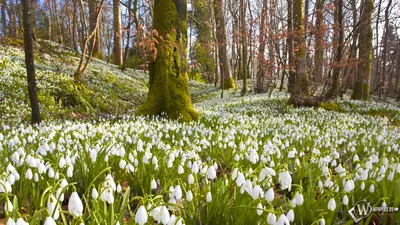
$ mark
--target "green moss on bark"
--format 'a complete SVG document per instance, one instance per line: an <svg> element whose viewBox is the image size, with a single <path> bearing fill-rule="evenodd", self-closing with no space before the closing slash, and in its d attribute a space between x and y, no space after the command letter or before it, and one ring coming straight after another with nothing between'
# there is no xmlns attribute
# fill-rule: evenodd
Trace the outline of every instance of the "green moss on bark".
<svg viewBox="0 0 400 225"><path fill-rule="evenodd" d="M149 70L150 75L149 86L150 87L146 102L136 111L137 115L160 115L165 114L174 119L179 119L183 121L190 121L198 119L198 114L194 109L192 105L189 93L187 72L186 45L187 41L186 8L186 1L175 0L176 2L169 0L155 0L154 12L153 27L158 33L157 55L155 60L150 63ZM164 37L161 40L160 36Z"/></svg>
<svg viewBox="0 0 400 225"><path fill-rule="evenodd" d="M231 88L235 89L236 87L234 80L231 76L229 79L224 79L224 89L231 89Z"/></svg>

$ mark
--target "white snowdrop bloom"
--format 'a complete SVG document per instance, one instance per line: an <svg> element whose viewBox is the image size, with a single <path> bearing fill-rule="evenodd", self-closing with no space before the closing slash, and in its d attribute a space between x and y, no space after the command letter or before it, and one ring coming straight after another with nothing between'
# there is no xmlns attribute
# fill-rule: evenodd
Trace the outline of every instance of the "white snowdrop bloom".
<svg viewBox="0 0 400 225"><path fill-rule="evenodd" d="M351 192L354 188L355 186L353 180L349 179L351 180L347 180L344 185L344 191L347 192Z"/></svg>
<svg viewBox="0 0 400 225"><path fill-rule="evenodd" d="M65 157L61 157L59 161L59 166L60 168L64 168L65 164L66 166L66 162L64 158Z"/></svg>
<svg viewBox="0 0 400 225"><path fill-rule="evenodd" d="M9 174L7 178L9 183L11 184L9 185L13 185L14 184L16 179L15 178L14 174L10 173L12 174Z"/></svg>
<svg viewBox="0 0 400 225"><path fill-rule="evenodd" d="M355 162L359 161L359 158L357 154L355 154L353 158L354 163Z"/></svg>
<svg viewBox="0 0 400 225"><path fill-rule="evenodd" d="M34 178L33 178L35 183L37 183L39 181L39 177L38 173L36 173L34 174Z"/></svg>
<svg viewBox="0 0 400 225"><path fill-rule="evenodd" d="M387 180L392 181L393 181L394 177L394 171L392 171L392 173L391 171L387 177Z"/></svg>
<svg viewBox="0 0 400 225"><path fill-rule="evenodd" d="M114 196L114 192L111 187L108 187L103 190L101 195L100 198L103 202L105 201L109 204L113 204L115 199Z"/></svg>
<svg viewBox="0 0 400 225"><path fill-rule="evenodd" d="M59 172L56 172L54 178L55 180L59 180Z"/></svg>
<svg viewBox="0 0 400 225"><path fill-rule="evenodd" d="M344 205L348 205L349 201L348 196L346 195L344 195L343 199L343 203Z"/></svg>
<svg viewBox="0 0 400 225"><path fill-rule="evenodd" d="M170 218L170 214L168 210L165 206L162 206L160 211L161 217L161 223L164 225L165 225L169 222Z"/></svg>
<svg viewBox="0 0 400 225"><path fill-rule="evenodd" d="M363 181L360 186L361 190L364 190L365 188L365 183Z"/></svg>
<svg viewBox="0 0 400 225"><path fill-rule="evenodd" d="M55 174L54 169L50 167L48 171L48 177L50 178L54 178Z"/></svg>
<svg viewBox="0 0 400 225"><path fill-rule="evenodd" d="M238 175L237 179L236 180L236 184L239 188L240 187L244 184L245 180L245 178L243 174L244 173L239 172Z"/></svg>
<svg viewBox="0 0 400 225"><path fill-rule="evenodd" d="M186 192L186 199L187 201L191 202L193 198L193 195L191 190L190 190Z"/></svg>
<svg viewBox="0 0 400 225"><path fill-rule="evenodd" d="M93 199L97 199L99 195L97 190L94 186L91 191L91 195Z"/></svg>
<svg viewBox="0 0 400 225"><path fill-rule="evenodd" d="M274 199L274 192L273 188L269 188L266 192L264 196L265 196L265 198L268 202L272 202Z"/></svg>
<svg viewBox="0 0 400 225"><path fill-rule="evenodd" d="M135 218L135 222L139 224L140 225L144 225L148 220L148 215L145 207L144 206L140 206L136 213Z"/></svg>
<svg viewBox="0 0 400 225"><path fill-rule="evenodd" d="M68 209L69 213L75 217L79 217L82 216L83 210L83 204L80 198L77 193L78 192L72 192L72 193L69 200L68 205Z"/></svg>
<svg viewBox="0 0 400 225"><path fill-rule="evenodd" d="M173 164L172 160L170 158L167 163L167 167L170 168L172 168Z"/></svg>
<svg viewBox="0 0 400 225"><path fill-rule="evenodd" d="M38 169L38 173L41 174L43 174L46 170L45 165L41 163L39 163Z"/></svg>
<svg viewBox="0 0 400 225"><path fill-rule="evenodd" d="M135 170L132 164L130 163L128 163L127 166L129 172L133 173Z"/></svg>
<svg viewBox="0 0 400 225"><path fill-rule="evenodd" d="M190 185L194 183L194 178L193 174L189 174L188 177L188 184L190 184Z"/></svg>
<svg viewBox="0 0 400 225"><path fill-rule="evenodd" d="M270 225L275 225L277 223L277 219L275 214L273 213L268 213L267 218L267 223Z"/></svg>
<svg viewBox="0 0 400 225"><path fill-rule="evenodd" d="M320 225L325 225L325 221L323 217L319 222Z"/></svg>
<svg viewBox="0 0 400 225"><path fill-rule="evenodd" d="M150 214L153 218L156 221L160 222L161 218L161 209L162 207L160 206L158 206L153 209L152 210L150 213Z"/></svg>
<svg viewBox="0 0 400 225"><path fill-rule="evenodd" d="M146 151L143 156L142 161L144 164L148 164L149 163L150 155L147 151Z"/></svg>
<svg viewBox="0 0 400 225"><path fill-rule="evenodd" d="M259 181L263 181L267 176L270 178L273 176L277 175L276 174L275 170L271 169L273 168L266 167L264 168L260 171L259 177Z"/></svg>
<svg viewBox="0 0 400 225"><path fill-rule="evenodd" d="M71 178L73 175L73 166L71 165L70 164L67 170L67 177Z"/></svg>
<svg viewBox="0 0 400 225"><path fill-rule="evenodd" d="M68 185L68 183L66 179L62 179L61 184L60 185L62 189Z"/></svg>
<svg viewBox="0 0 400 225"><path fill-rule="evenodd" d="M288 219L285 214L281 214L279 218L278 219L276 224L279 225L290 225L290 223Z"/></svg>
<svg viewBox="0 0 400 225"><path fill-rule="evenodd" d="M23 218L18 218L16 222L16 225L29 225L28 221L27 223Z"/></svg>
<svg viewBox="0 0 400 225"><path fill-rule="evenodd" d="M184 173L184 169L182 165L179 165L178 168L178 174L183 174Z"/></svg>
<svg viewBox="0 0 400 225"><path fill-rule="evenodd" d="M7 221L6 225L16 225L15 221L11 218L13 217L10 217ZM44 223L47 225L50 225L48 224ZM55 222L54 225L56 225Z"/></svg>
<svg viewBox="0 0 400 225"><path fill-rule="evenodd" d="M373 184L371 184L369 188L369 190L372 194L375 190L375 188Z"/></svg>
<svg viewBox="0 0 400 225"><path fill-rule="evenodd" d="M180 186L181 185L177 185L174 190L174 196L177 201L179 201L182 197L182 190Z"/></svg>
<svg viewBox="0 0 400 225"><path fill-rule="evenodd" d="M51 217L47 217L44 223L44 225L57 225L53 218Z"/></svg>
<svg viewBox="0 0 400 225"><path fill-rule="evenodd" d="M127 163L126 162L124 159L121 159L119 163L119 167L122 169L125 169Z"/></svg>
<svg viewBox="0 0 400 225"><path fill-rule="evenodd" d="M207 192L206 196L206 200L207 202L211 202L212 201L212 197L211 192Z"/></svg>
<svg viewBox="0 0 400 225"><path fill-rule="evenodd" d="M214 166L210 166L208 169L207 178L211 180L214 180L216 177L216 171Z"/></svg>
<svg viewBox="0 0 400 225"><path fill-rule="evenodd" d="M387 205L385 201L382 202L382 207L385 208L387 207Z"/></svg>
<svg viewBox="0 0 400 225"><path fill-rule="evenodd" d="M293 222L294 221L294 217L295 217L293 209L290 209L286 215L287 218L289 222Z"/></svg>
<svg viewBox="0 0 400 225"><path fill-rule="evenodd" d="M283 171L285 172L279 172L279 177L278 179L281 185L281 189L283 190L288 189L289 192L291 190L291 186L292 180L290 173L287 171Z"/></svg>
<svg viewBox="0 0 400 225"><path fill-rule="evenodd" d="M237 178L238 174L238 168L234 168L232 174L232 180L235 180Z"/></svg>
<svg viewBox="0 0 400 225"><path fill-rule="evenodd" d="M240 157L237 153L234 158L234 160L238 162L240 159Z"/></svg>
<svg viewBox="0 0 400 225"><path fill-rule="evenodd" d="M33 176L32 170L29 168L28 169L25 173L25 178L29 180L32 180Z"/></svg>
<svg viewBox="0 0 400 225"><path fill-rule="evenodd" d="M122 189L121 185L119 184L118 184L116 189L117 193L121 193Z"/></svg>
<svg viewBox="0 0 400 225"><path fill-rule="evenodd" d="M260 196L262 199L263 194L263 190L262 189L259 185L257 185L252 189L251 194L251 195L253 199L254 200L258 199Z"/></svg>
<svg viewBox="0 0 400 225"><path fill-rule="evenodd" d="M328 203L328 209L332 211L334 211L336 208L336 203L334 198L331 198Z"/></svg>
<svg viewBox="0 0 400 225"><path fill-rule="evenodd" d="M64 200L64 193L60 192L62 191L62 188L58 188L56 192L56 198L61 202L65 201Z"/></svg>
<svg viewBox="0 0 400 225"><path fill-rule="evenodd" d="M58 220L60 213L59 214L59 209L60 205L58 203L56 198L52 195L50 195L47 201L47 207L50 215L53 219Z"/></svg>
<svg viewBox="0 0 400 225"><path fill-rule="evenodd" d="M111 187L111 188L114 192L116 189L116 185L113 178L110 174L108 174L105 179L105 181L103 185L106 188Z"/></svg>
<svg viewBox="0 0 400 225"><path fill-rule="evenodd" d="M176 205L177 202L175 198L170 198L168 202L169 204L167 208L169 211L175 211L175 207L172 205Z"/></svg>
<svg viewBox="0 0 400 225"><path fill-rule="evenodd" d="M5 212L11 213L13 210L13 205L9 199L7 199L7 200L4 207Z"/></svg>
<svg viewBox="0 0 400 225"><path fill-rule="evenodd" d="M199 172L199 168L197 162L194 162L192 165L192 170L193 174L197 174Z"/></svg>
<svg viewBox="0 0 400 225"><path fill-rule="evenodd" d="M174 194L175 190L173 186L170 186L168 192L169 198L174 198Z"/></svg>
<svg viewBox="0 0 400 225"><path fill-rule="evenodd" d="M155 180L153 179L151 182L151 189L153 190L157 189L157 184Z"/></svg>
<svg viewBox="0 0 400 225"><path fill-rule="evenodd" d="M261 203L258 203L257 208L257 213L258 215L262 215L263 211L263 207Z"/></svg>

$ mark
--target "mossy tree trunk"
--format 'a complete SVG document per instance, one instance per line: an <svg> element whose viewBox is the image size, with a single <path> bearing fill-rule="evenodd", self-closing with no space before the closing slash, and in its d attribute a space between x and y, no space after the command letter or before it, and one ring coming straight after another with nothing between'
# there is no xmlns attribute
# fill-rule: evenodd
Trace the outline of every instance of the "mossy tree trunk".
<svg viewBox="0 0 400 225"><path fill-rule="evenodd" d="M96 31L90 45L94 45L93 53L93 57L102 60L104 60L104 53L102 47L101 37L100 28L100 24L98 24L97 16L98 12L100 9L98 6L97 0L89 0L89 14L90 30L96 29Z"/></svg>
<svg viewBox="0 0 400 225"><path fill-rule="evenodd" d="M120 4L120 0L113 0L113 12L114 16L113 20L114 36L114 47L113 51L114 63L115 65L122 66L123 61L122 54L122 41L121 22L121 15Z"/></svg>
<svg viewBox="0 0 400 225"><path fill-rule="evenodd" d="M304 21L303 0L294 0L293 15L294 29L295 35L294 39L295 53L295 72L289 75L293 76L289 80L289 91L291 95L289 100L292 104L296 105L300 105L302 98L306 99L310 97L309 84L306 62L306 43L304 31Z"/></svg>
<svg viewBox="0 0 400 225"><path fill-rule="evenodd" d="M36 81L34 61L33 48L32 30L31 23L31 4L30 0L23 0L22 3L23 8L24 40L24 44L25 60L27 75L28 87L28 91L31 108L31 120L33 124L40 123L41 119L40 115L39 104L37 94Z"/></svg>
<svg viewBox="0 0 400 225"><path fill-rule="evenodd" d="M318 85L322 80L323 72L323 70L324 50L323 46L325 45L324 40L325 33L325 29L323 13L324 0L317 0L316 3L316 20L315 47L315 80Z"/></svg>
<svg viewBox="0 0 400 225"><path fill-rule="evenodd" d="M358 41L359 45L359 60L362 61L358 64L356 81L352 96L352 99L361 100L369 100L370 78L371 71L372 51L372 22L373 4L373 0L365 0L362 13L360 19L361 23L359 27L359 37Z"/></svg>
<svg viewBox="0 0 400 225"><path fill-rule="evenodd" d="M236 88L234 80L231 74L230 62L227 47L225 21L223 6L223 0L214 0L214 13L216 24L216 33L218 44L218 54L220 66L221 82L223 79L223 83L221 83L221 87L225 89Z"/></svg>
<svg viewBox="0 0 400 225"><path fill-rule="evenodd" d="M187 0L155 0L154 6L153 29L159 34L155 35L159 44L156 44L157 52L156 58L152 60L149 66L150 79L149 82L149 92L146 101L136 112L139 115L159 115L166 114L173 119L180 119L183 121L190 121L198 118L198 114L194 109L191 102L188 86L187 67L187 61L186 57L187 53Z"/></svg>

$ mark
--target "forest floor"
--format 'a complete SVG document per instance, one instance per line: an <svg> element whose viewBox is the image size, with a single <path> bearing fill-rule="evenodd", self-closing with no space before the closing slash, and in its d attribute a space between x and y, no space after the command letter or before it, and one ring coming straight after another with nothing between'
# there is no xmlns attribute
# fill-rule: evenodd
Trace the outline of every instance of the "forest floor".
<svg viewBox="0 0 400 225"><path fill-rule="evenodd" d="M23 52L19 41L8 41L8 45L0 45L0 90L7 99L1 103L2 117L0 124L0 158L5 159L0 161L0 209L8 199L13 209L8 214L15 220L21 215L33 225L37 224L47 216L46 209L55 209L50 203L51 196L56 196L63 208L56 219L60 224L80 224L80 219L72 216L67 206L74 191L78 193L84 204L81 218L87 224L134 224L138 217L146 215L147 224L183 222L188 225L201 224L281 224L287 220L296 224L353 224L346 212L359 201L365 199L374 206L398 207L400 203L400 104L354 101L348 99L322 104L317 108L294 108L287 104L288 95L284 92L274 91L271 96L250 94L241 98L239 90L226 91L222 100L218 89L213 86L190 81L191 96L196 108L200 113L200 120L189 123L181 123L163 118L146 118L133 116L134 109L145 100L147 74L132 70L122 71L117 67L95 60L83 80L83 86L76 86L71 77L77 63L77 56L49 42L41 42L36 55L39 97L45 121L38 127L33 127L27 123L29 116ZM400 220L400 213L375 213L368 217L363 224L390 224ZM101 194L93 194L93 188Z"/></svg>

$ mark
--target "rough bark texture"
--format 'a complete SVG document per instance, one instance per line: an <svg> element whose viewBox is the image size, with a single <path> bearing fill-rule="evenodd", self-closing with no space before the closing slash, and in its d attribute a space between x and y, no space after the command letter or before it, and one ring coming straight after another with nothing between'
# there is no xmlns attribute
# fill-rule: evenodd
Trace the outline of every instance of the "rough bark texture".
<svg viewBox="0 0 400 225"><path fill-rule="evenodd" d="M324 43L325 29L323 13L324 0L316 0L316 20L315 47L315 79L316 83L320 83L322 80L323 71L324 51L323 46L325 45Z"/></svg>
<svg viewBox="0 0 400 225"><path fill-rule="evenodd" d="M4 5L0 5L1 15L2 30L2 34L3 36L7 36L7 30L6 15L5 16L6 12L5 7Z"/></svg>
<svg viewBox="0 0 400 225"><path fill-rule="evenodd" d="M337 37L336 57L333 72L333 78L329 89L326 95L327 100L337 96L338 92L339 84L339 80L341 73L341 69L342 69L340 65L342 59L342 55L344 43L344 39L343 18L343 4L342 0L336 0L335 3L336 7L335 8L335 25L334 36Z"/></svg>
<svg viewBox="0 0 400 225"><path fill-rule="evenodd" d="M31 11L30 13L31 6L29 0L22 0L23 8L23 14L24 36L24 41L25 61L27 73L28 89L29 98L31 107L31 120L33 124L41 122L39 106L37 95L36 83L34 63L33 46L33 42L31 32L32 32L31 27Z"/></svg>
<svg viewBox="0 0 400 225"><path fill-rule="evenodd" d="M146 101L136 112L139 115L159 115L166 114L173 119L179 119L183 121L190 121L198 118L198 114L194 109L191 102L188 88L187 65L186 53L187 51L187 0L155 0L154 8L153 27L158 33L157 55L155 60L150 63L149 70L150 75L149 86L149 92ZM162 36L164 40L160 40L159 36Z"/></svg>
<svg viewBox="0 0 400 225"><path fill-rule="evenodd" d="M221 80L224 80L221 86L225 89L236 88L231 72L230 63L227 48L226 36L225 21L223 6L223 0L214 0L214 12L216 24L216 34L218 42L218 52L220 67Z"/></svg>
<svg viewBox="0 0 400 225"><path fill-rule="evenodd" d="M114 64L121 66L123 62L122 55L122 41L121 22L121 21L120 0L113 0L113 4L114 22L114 52Z"/></svg>
<svg viewBox="0 0 400 225"><path fill-rule="evenodd" d="M255 92L258 93L262 93L266 91L264 87L265 67L265 59L264 55L265 49L265 28L266 16L267 4L267 0L263 0L263 7L261 15L259 40L258 59L258 69L256 77L256 85Z"/></svg>
<svg viewBox="0 0 400 225"><path fill-rule="evenodd" d="M91 41L91 46L93 41L94 42L93 57L98 58L96 59L104 60L104 53L102 47L101 39L100 26L97 25L97 11L99 10L97 6L97 0L89 0L89 16L90 30L96 29L95 36L94 34L95 38L92 40Z"/></svg>
<svg viewBox="0 0 400 225"><path fill-rule="evenodd" d="M246 19L246 5L244 1L245 0L241 0L240 3L240 17L241 23L240 21L241 27L241 34L242 54L242 68L243 86L241 92L242 96L246 94L247 90L248 67L247 62L248 58L247 53L247 38Z"/></svg>
<svg viewBox="0 0 400 225"><path fill-rule="evenodd" d="M372 51L372 26L371 19L372 21L373 4L373 0L366 0L364 4L364 9L362 13L360 18L361 22L359 29L359 58L361 62L358 64L357 73L356 83L352 95L352 99L364 100L368 100L369 96L370 82L371 67Z"/></svg>
<svg viewBox="0 0 400 225"><path fill-rule="evenodd" d="M292 104L295 98L305 97L310 95L309 87L308 76L306 69L306 49L305 51L306 42L304 36L304 25L303 18L304 20L303 7L303 0L295 0L294 5L293 11L294 31L295 31L294 46L296 46L295 57L295 71L292 77L289 82L291 82L289 91L291 95L290 101Z"/></svg>

